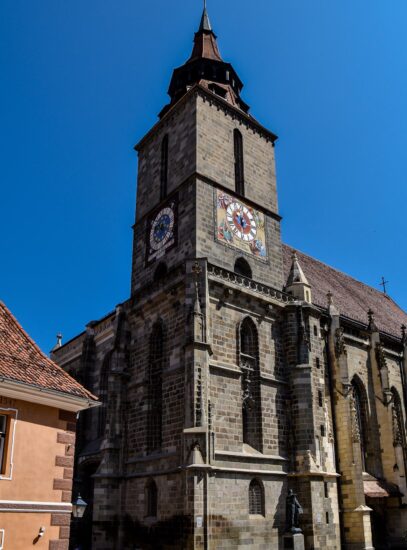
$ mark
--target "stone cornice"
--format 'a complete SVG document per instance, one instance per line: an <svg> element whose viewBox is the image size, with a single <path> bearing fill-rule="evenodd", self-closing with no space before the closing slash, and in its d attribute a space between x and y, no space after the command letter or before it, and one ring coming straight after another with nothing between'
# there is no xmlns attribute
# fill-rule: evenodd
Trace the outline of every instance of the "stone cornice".
<svg viewBox="0 0 407 550"><path fill-rule="evenodd" d="M274 144L279 137L264 127L252 117L234 106L222 98L197 83L174 105L164 115L161 120L157 121L154 125L140 141L136 144L134 148L137 152L150 140L160 127L164 127L178 111L188 102L191 97L201 97L205 100L215 105L226 113L246 124L250 128L270 141Z"/></svg>

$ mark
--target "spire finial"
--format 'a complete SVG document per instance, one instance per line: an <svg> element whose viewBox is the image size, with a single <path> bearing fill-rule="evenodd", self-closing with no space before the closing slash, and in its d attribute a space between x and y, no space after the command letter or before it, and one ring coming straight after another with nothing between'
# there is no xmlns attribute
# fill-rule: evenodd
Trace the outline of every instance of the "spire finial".
<svg viewBox="0 0 407 550"><path fill-rule="evenodd" d="M204 4L202 16L200 25L199 30L201 32L203 31L212 32L212 29L207 10L207 4L206 0L204 0Z"/></svg>

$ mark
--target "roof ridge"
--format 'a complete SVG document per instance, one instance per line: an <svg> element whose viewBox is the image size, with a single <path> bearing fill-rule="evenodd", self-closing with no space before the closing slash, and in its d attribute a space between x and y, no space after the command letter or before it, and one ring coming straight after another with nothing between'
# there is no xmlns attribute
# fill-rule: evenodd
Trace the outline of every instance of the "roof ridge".
<svg viewBox="0 0 407 550"><path fill-rule="evenodd" d="M32 348L33 351L38 353L41 358L48 366L58 370L64 378L74 384L78 390L80 390L89 397L93 399L97 399L91 392L80 384L76 379L71 376L60 366L46 355L25 330L14 315L8 308L2 300L0 300L0 308L3 312L6 319L11 322L20 334ZM70 393L61 389L61 393L69 394Z"/></svg>
<svg viewBox="0 0 407 550"><path fill-rule="evenodd" d="M341 270L306 253L299 249L285 243L281 243L286 247L291 250L296 251L302 255L305 256L313 261L325 266L343 276L349 279L374 292L377 296L384 297L388 299L402 312L407 316L407 312L389 295L384 293L379 290L348 274Z"/></svg>
<svg viewBox="0 0 407 550"><path fill-rule="evenodd" d="M51 361L47 355L43 352L28 333L24 329L17 319L7 307L4 302L0 300L0 305L4 311L7 316L9 317L16 327L29 342L33 346L35 350L39 352L41 356L43 356L46 360Z"/></svg>

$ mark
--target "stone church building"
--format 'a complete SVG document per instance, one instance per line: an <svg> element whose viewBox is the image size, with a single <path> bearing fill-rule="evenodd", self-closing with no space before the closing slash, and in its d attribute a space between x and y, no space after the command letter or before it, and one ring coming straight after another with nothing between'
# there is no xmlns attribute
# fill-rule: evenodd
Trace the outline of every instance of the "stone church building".
<svg viewBox="0 0 407 550"><path fill-rule="evenodd" d="M130 298L100 320L90 322L79 336L53 350L53 359L103 401L103 407L82 413L78 430L75 485L89 505L83 522L74 526L85 548L97 550L170 549L283 549L286 523L286 495L292 488L304 511L300 518L306 550L407 548L406 436L407 314L388 296L288 246L281 242L275 168L275 135L254 119L241 96L242 82L232 66L222 58L205 9L189 60L174 71L169 88L170 103L161 110L158 121L136 146L139 160L131 290Z"/></svg>

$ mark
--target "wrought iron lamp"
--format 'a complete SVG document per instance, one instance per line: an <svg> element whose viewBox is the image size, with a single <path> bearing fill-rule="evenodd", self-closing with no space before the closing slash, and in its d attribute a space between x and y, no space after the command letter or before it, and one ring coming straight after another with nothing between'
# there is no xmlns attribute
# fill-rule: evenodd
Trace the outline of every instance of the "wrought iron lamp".
<svg viewBox="0 0 407 550"><path fill-rule="evenodd" d="M72 513L74 518L82 518L84 515L87 505L87 503L83 500L79 493L76 499L72 504Z"/></svg>

